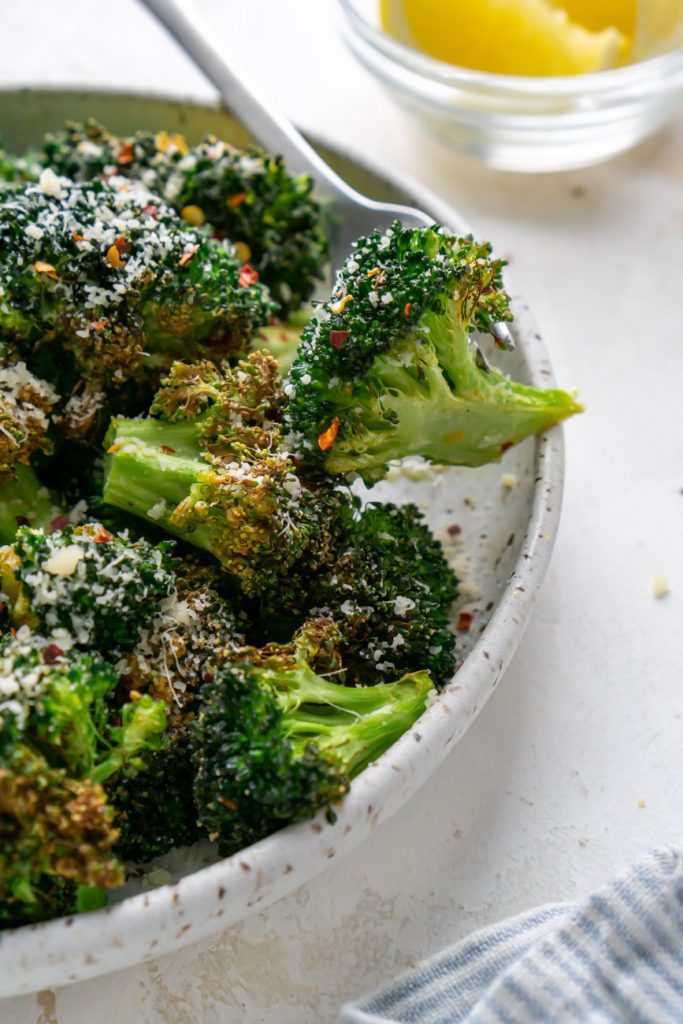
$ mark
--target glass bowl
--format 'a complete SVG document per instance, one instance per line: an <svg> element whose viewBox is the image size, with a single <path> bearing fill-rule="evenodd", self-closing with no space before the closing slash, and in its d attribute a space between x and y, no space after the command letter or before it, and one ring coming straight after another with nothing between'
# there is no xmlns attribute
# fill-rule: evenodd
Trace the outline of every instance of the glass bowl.
<svg viewBox="0 0 683 1024"><path fill-rule="evenodd" d="M656 132L682 110L683 86L683 49L617 69L584 75L551 77L531 77L500 75L458 67L433 59L396 41L379 28L379 0L338 0L345 17L345 35L353 53L407 109L411 110L441 139L495 168L521 172L552 172L587 166L609 159Z"/></svg>

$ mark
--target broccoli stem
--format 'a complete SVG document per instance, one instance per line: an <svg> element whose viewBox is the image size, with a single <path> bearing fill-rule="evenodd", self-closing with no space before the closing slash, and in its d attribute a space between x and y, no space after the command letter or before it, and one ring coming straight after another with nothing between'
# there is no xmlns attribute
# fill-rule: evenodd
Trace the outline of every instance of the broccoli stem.
<svg viewBox="0 0 683 1024"><path fill-rule="evenodd" d="M123 769L127 768L137 771L145 767L145 755L161 748L165 744L166 713L163 701L155 700L146 694L122 708L122 724L113 731L113 738L119 742L92 771L89 776L95 783L103 783Z"/></svg>
<svg viewBox="0 0 683 1024"><path fill-rule="evenodd" d="M343 474L357 471L361 459L363 476L382 475L387 461L401 455L420 455L438 464L476 467L498 460L508 448L582 410L581 405L568 391L540 389L514 381L496 370L480 370L471 350L467 329L455 316L429 313L423 317L421 329L431 344L420 347L419 339L410 336L397 349L376 358L370 375L378 381L378 408L373 417L364 412L364 429L357 445L352 437L333 446L325 462L329 472ZM356 393L334 394L340 408L345 405L353 418L354 405L363 405ZM416 350L422 357L417 366L408 359Z"/></svg>
<svg viewBox="0 0 683 1024"><path fill-rule="evenodd" d="M31 467L18 464L13 480L0 485L0 544L9 544L13 542L18 526L27 521L33 528L44 528L59 514L60 510L53 495L37 478Z"/></svg>
<svg viewBox="0 0 683 1024"><path fill-rule="evenodd" d="M428 672L418 672L402 677L401 681L368 687L348 687L325 680L305 666L283 674L272 674L272 682L278 693L278 701L284 712L283 719L285 731L297 756L301 756L313 738L318 749L339 759L345 772L352 778L387 749L410 727L424 710L428 695L434 688Z"/></svg>
<svg viewBox="0 0 683 1024"><path fill-rule="evenodd" d="M192 424L184 423L173 424L152 419L115 421L108 436L107 444L115 437L106 462L103 500L107 503L123 509L174 532L169 521L172 510L186 498L201 471L208 467L200 459L198 432Z"/></svg>

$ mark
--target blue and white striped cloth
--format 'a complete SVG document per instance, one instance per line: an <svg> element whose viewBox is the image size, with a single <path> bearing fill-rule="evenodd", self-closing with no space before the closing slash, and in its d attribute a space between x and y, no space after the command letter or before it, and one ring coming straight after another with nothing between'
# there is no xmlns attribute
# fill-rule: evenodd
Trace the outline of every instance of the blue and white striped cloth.
<svg viewBox="0 0 683 1024"><path fill-rule="evenodd" d="M654 851L581 903L548 906L492 926L456 944L378 992L342 1009L341 1024L576 1024L683 1024L683 850L666 848Z"/></svg>

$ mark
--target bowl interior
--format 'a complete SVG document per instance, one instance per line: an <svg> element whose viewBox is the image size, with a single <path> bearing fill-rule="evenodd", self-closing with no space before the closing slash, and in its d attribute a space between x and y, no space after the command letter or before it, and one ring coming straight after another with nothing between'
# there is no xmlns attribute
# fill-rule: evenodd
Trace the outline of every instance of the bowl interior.
<svg viewBox="0 0 683 1024"><path fill-rule="evenodd" d="M452 469L438 472L417 462L394 472L372 494L385 500L415 502L424 512L461 579L461 595L453 611L453 627L458 636L458 674L417 725L355 781L333 825L321 815L313 822L292 826L227 860L219 861L206 845L179 852L157 863L117 894L117 904L96 912L16 930L0 936L0 996L11 995L119 969L199 939L270 903L321 871L331 858L351 848L399 807L431 773L472 722L497 683L522 634L552 548L561 498L563 455L561 431L556 430L509 451L501 464L476 470ZM242 146L250 140L241 125L225 110L153 97L73 91L25 90L3 93L0 105L0 131L9 150L22 151L68 119L96 118L116 132L127 133L140 129L183 131L192 142L208 132ZM427 193L320 144L322 155L355 187L377 198L416 205L455 229L464 229L457 215ZM523 303L515 302L517 349L513 354L488 353L516 378L541 386L552 386L552 375L540 336ZM89 955L96 944L97 959Z"/></svg>

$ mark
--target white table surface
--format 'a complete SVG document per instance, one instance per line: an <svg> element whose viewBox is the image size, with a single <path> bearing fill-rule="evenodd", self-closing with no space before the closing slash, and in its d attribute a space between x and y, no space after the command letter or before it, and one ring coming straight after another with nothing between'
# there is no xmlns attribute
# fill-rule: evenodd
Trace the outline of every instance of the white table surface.
<svg viewBox="0 0 683 1024"><path fill-rule="evenodd" d="M469 222L513 262L516 288L528 298L544 333L561 385L580 387L588 412L567 426L567 482L563 517L553 563L530 627L503 683L463 741L419 794L365 844L301 890L209 943L102 979L0 1003L1 1024L328 1024L343 1003L476 928L541 902L576 898L649 846L681 841L683 674L683 415L683 120L665 135L602 168L546 177L506 175L487 171L441 146L395 106L346 51L339 35L333 0L197 0L204 11L253 65L253 77L295 121L420 179L461 210ZM130 87L210 98L212 90L132 0L35 0L1 7L0 84L46 83ZM652 597L651 578L665 575L672 591L661 601Z"/></svg>

